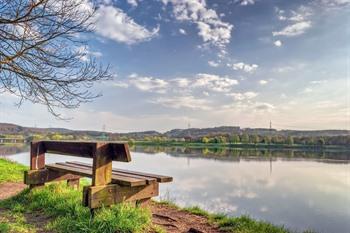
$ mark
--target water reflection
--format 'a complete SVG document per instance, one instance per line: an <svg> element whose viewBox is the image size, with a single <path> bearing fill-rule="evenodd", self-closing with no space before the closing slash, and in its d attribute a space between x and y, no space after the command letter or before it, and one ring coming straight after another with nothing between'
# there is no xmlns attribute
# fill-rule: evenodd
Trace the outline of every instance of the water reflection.
<svg viewBox="0 0 350 233"><path fill-rule="evenodd" d="M23 152L25 152L29 151L29 145L25 144L9 145L1 145L0 143L0 157L5 157L16 154Z"/></svg>
<svg viewBox="0 0 350 233"><path fill-rule="evenodd" d="M169 175L174 177L174 182L161 185L161 198L169 199L183 206L191 206L196 205L213 212L220 212L232 215L248 214L256 218L263 219L278 224L283 224L292 229L313 229L321 232L350 233L350 173L349 154L345 152L323 151L302 151L234 150L222 150L204 149L135 147L133 150L131 163L114 163L113 166L123 168ZM76 160L92 162L91 160L66 156L50 155L46 157L48 163L59 161ZM27 152L12 155L7 157L25 164L29 164L29 156Z"/></svg>

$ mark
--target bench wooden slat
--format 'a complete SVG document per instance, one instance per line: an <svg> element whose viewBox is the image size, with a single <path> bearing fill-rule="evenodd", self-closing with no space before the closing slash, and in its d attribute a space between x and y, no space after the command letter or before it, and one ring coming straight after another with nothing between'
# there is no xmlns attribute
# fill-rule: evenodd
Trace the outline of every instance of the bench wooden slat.
<svg viewBox="0 0 350 233"><path fill-rule="evenodd" d="M159 175L155 174L141 172L133 171L122 169L113 168L112 171L115 172L119 172L125 174L135 175L143 177L153 178L157 180L157 182L161 183L170 182L174 179L173 178L168 176ZM76 161L72 162L66 162L69 163L76 164L78 165L91 166L90 164Z"/></svg>
<svg viewBox="0 0 350 233"><path fill-rule="evenodd" d="M124 176L117 174L113 174L112 172L112 183L113 183L126 186L130 186L130 187L146 185L148 181L142 178L130 177ZM74 168L90 170L92 170L92 167L85 167L77 165L71 164L69 164L65 162L66 163L56 163L58 164L71 167Z"/></svg>
<svg viewBox="0 0 350 233"><path fill-rule="evenodd" d="M131 157L127 143L97 142L72 141L71 141L40 141L41 145L43 145L45 152L60 154L77 156L82 157L93 158L94 149L97 147L97 144L102 145L106 147L104 151L106 155L110 156L113 161L127 162L131 162Z"/></svg>
<svg viewBox="0 0 350 233"><path fill-rule="evenodd" d="M55 170L62 171L76 175L88 177L92 178L92 169L85 168L63 163L58 163L54 164L49 164L45 166L49 169ZM114 174L112 174L112 183L120 184L120 185L132 187L137 186L146 185L146 180L139 179L128 177L121 176Z"/></svg>
<svg viewBox="0 0 350 233"><path fill-rule="evenodd" d="M154 178L152 178L145 176L138 175L125 173L117 171L114 169L112 169L112 174L113 174L125 177L129 177L139 179L146 180L147 184L150 184L156 182L158 181ZM80 167L92 169L92 165L86 163L74 162L64 162L67 164L71 164Z"/></svg>

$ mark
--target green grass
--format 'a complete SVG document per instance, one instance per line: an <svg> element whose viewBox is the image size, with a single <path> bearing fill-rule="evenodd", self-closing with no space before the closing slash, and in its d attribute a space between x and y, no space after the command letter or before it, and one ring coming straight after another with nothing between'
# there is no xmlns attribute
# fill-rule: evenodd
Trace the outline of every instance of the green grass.
<svg viewBox="0 0 350 233"><path fill-rule="evenodd" d="M14 162L8 161L10 160L2 159L0 157L0 184L6 182L18 182L23 181L24 173L24 171L28 169L29 168L25 166Z"/></svg>
<svg viewBox="0 0 350 233"><path fill-rule="evenodd" d="M31 225L33 224L27 224L25 216L21 213L8 211L5 211L4 215L8 218L0 218L0 233L32 233L36 232L35 226Z"/></svg>
<svg viewBox="0 0 350 233"><path fill-rule="evenodd" d="M7 223L1 223L0 221L0 233L5 233L9 232L10 228L9 224Z"/></svg>
<svg viewBox="0 0 350 233"><path fill-rule="evenodd" d="M102 208L96 211L93 219L88 208L81 205L82 192L68 188L64 183L58 184L57 183L48 185L41 189L31 191L27 190L16 196L10 199L0 202L0 208L5 208L12 214L23 216L27 213L39 213L49 217L51 220L47 226L47 230L53 230L60 233L69 233L73 232L80 233L93 233L102 232L111 233L118 232L123 233L140 232L144 232L151 227L151 212L147 209L133 207L127 204L114 205L109 208ZM4 229L9 227L11 232L15 232L13 224L2 224ZM22 231L26 233L31 231Z"/></svg>

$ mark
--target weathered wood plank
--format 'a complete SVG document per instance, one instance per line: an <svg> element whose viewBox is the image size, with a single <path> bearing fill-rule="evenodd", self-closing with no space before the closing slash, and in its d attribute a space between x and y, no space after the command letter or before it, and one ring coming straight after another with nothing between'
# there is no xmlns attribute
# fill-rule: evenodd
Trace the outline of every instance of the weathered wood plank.
<svg viewBox="0 0 350 233"><path fill-rule="evenodd" d="M90 168L84 167L80 167L73 164L61 163L58 163L54 164L50 164L46 165L47 168L51 170L56 170L60 171L60 170L77 175L83 176L87 177L92 178L92 169ZM146 180L142 179L138 179L134 178L121 176L114 174L112 174L112 183L130 187L145 185L146 184Z"/></svg>
<svg viewBox="0 0 350 233"><path fill-rule="evenodd" d="M118 174L114 174L112 171L112 183L121 185L126 186L130 186L130 187L146 185L148 181L142 178L133 177L123 176ZM73 164L69 162L64 162L66 163L57 163L57 164L70 167L72 168L85 169L89 171L92 170L92 166L91 165L87 166L83 166L75 164Z"/></svg>
<svg viewBox="0 0 350 233"><path fill-rule="evenodd" d="M117 161L126 162L130 162L131 160L130 152L127 143L97 142L93 142L71 141L40 141L44 147L46 152L82 157L93 158L93 154L96 150L97 144L102 144L107 145L103 153L108 156L112 158L112 160Z"/></svg>
<svg viewBox="0 0 350 233"><path fill-rule="evenodd" d="M61 171L69 173L76 175L83 176L91 178L92 176L92 170L90 169L85 169L73 167L67 166L63 163L62 164L58 163L54 164L48 164L44 166L50 170Z"/></svg>
<svg viewBox="0 0 350 233"><path fill-rule="evenodd" d="M131 202L139 200L146 199L159 195L159 185L157 182L152 184L143 186L133 187L126 187L113 184L102 186L89 186L85 191L84 197L87 198L82 202L92 209L98 208L102 206L110 206L110 205L122 202Z"/></svg>
<svg viewBox="0 0 350 233"><path fill-rule="evenodd" d="M92 185L95 186L106 185L111 183L112 179L112 156L109 152L109 149L108 144L104 143L96 143L96 146L93 151L93 170Z"/></svg>
<svg viewBox="0 0 350 233"><path fill-rule="evenodd" d="M128 174L139 175L145 177L155 178L159 183L164 183L173 181L173 178L169 176L166 176L154 174L141 172L133 171L122 169L111 169L114 171L123 173Z"/></svg>
<svg viewBox="0 0 350 233"><path fill-rule="evenodd" d="M31 142L30 159L30 168L31 170L35 170L44 168L45 164L45 147L43 143L41 142Z"/></svg>
<svg viewBox="0 0 350 233"><path fill-rule="evenodd" d="M127 143L109 143L109 147L112 152L113 155L112 158L113 161L130 162L131 161L131 157L129 148Z"/></svg>
<svg viewBox="0 0 350 233"><path fill-rule="evenodd" d="M43 143L39 142L31 142L30 153L30 169L33 170L43 169L45 165L45 149ZM45 183L46 182L39 182L35 184L30 184L29 187L30 189L43 187Z"/></svg>
<svg viewBox="0 0 350 233"><path fill-rule="evenodd" d="M124 173L117 171L114 169L112 169L112 179L114 179L113 176L114 175L125 177L134 178L138 179L145 180L147 184L150 184L154 182L157 182L157 179L155 178L151 178L146 176L136 175L132 174ZM72 165L80 167L92 169L92 165L85 163L70 162L66 162L66 164Z"/></svg>
<svg viewBox="0 0 350 233"><path fill-rule="evenodd" d="M92 152L96 145L96 143L92 142L77 142L71 141L73 142L67 141L42 141L42 142L45 146L47 152L51 153L69 155L77 156L82 157L92 158Z"/></svg>
<svg viewBox="0 0 350 233"><path fill-rule="evenodd" d="M34 185L43 184L47 182L59 181L63 180L78 179L80 178L80 176L65 172L61 171L57 171L46 169L48 168L42 168L44 169L35 170L25 171L24 176L24 183L28 185Z"/></svg>
<svg viewBox="0 0 350 233"><path fill-rule="evenodd" d="M173 181L173 178L169 176L166 176L154 174L141 172L133 171L122 169L112 168L112 172L118 173L126 175L127 174L134 175L147 178L153 178L157 180L157 182L162 183L169 182ZM80 165L89 167L93 167L92 166L91 164L80 162L75 161L71 162L68 162L66 163Z"/></svg>

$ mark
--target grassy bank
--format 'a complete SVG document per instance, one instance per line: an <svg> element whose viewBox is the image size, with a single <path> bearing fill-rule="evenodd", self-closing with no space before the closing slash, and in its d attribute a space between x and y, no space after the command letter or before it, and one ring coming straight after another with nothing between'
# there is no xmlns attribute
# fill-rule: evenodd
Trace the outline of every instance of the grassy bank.
<svg viewBox="0 0 350 233"><path fill-rule="evenodd" d="M102 208L96 211L93 219L89 209L81 205L82 199L82 194L81 190L74 190L66 186L66 183L52 183L43 188L30 191L26 189L18 195L6 200L0 201L0 233L12 233L16 232L29 233L46 230L61 233L69 233L73 232L80 233L92 233L103 232L110 233L117 232L121 233L144 232L165 232L158 226L152 225L152 214L149 209L141 208L136 208L126 204L115 205L109 208ZM293 233L282 226L277 226L267 222L255 220L247 216L235 217L230 217L218 214L210 214L196 207L181 209L173 204L163 202L156 205L166 205L170 208L174 208L207 218L210 223L216 225L222 230L227 232L244 233ZM16 182L21 180L26 167L0 158L0 173L1 175L0 184L8 181ZM82 180L82 183L87 184L87 181Z"/></svg>
<svg viewBox="0 0 350 233"><path fill-rule="evenodd" d="M17 163L9 162L8 160L2 159L0 157L0 183L9 182L16 182L23 181L23 176L24 171L28 169L26 166L21 165Z"/></svg>
<svg viewBox="0 0 350 233"><path fill-rule="evenodd" d="M116 205L109 208L102 208L97 211L92 219L89 208L81 206L81 191L71 189L62 183L60 184L51 184L40 190L34 190L30 192L27 189L15 197L4 201L0 202L0 208L6 209L4 219L11 219L16 221L5 221L0 225L2 229L8 229L0 232L34 232L35 227L34 224L26 224L23 220L29 217L35 219L37 215L43 215L48 222L44 227L45 230L51 230L55 232L66 233L76 232L78 233L89 232L93 233L104 232L147 232L151 227L151 214L149 210L140 208L135 208L125 204Z"/></svg>

